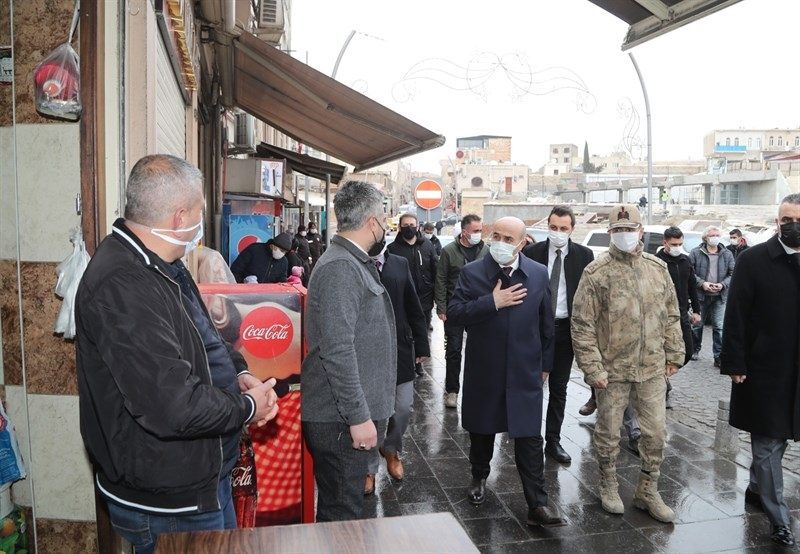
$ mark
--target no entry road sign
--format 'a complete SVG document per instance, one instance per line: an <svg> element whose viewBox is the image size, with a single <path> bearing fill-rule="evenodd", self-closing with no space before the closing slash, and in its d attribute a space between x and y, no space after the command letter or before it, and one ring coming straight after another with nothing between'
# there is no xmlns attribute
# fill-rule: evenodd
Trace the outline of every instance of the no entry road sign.
<svg viewBox="0 0 800 554"><path fill-rule="evenodd" d="M441 185L435 181L431 180L422 180L416 187L414 196L417 204L420 208L427 210L432 210L437 208L442 204L443 198L443 190Z"/></svg>

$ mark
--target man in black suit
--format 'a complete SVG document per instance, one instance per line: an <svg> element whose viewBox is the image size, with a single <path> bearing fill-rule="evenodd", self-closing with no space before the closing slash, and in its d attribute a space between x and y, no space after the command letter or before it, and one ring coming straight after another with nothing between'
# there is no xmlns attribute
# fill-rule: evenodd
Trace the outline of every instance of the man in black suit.
<svg viewBox="0 0 800 554"><path fill-rule="evenodd" d="M404 476L404 469L400 456L402 452L402 438L409 425L412 412L415 371L415 364L421 363L430 356L426 317L421 306L411 275L407 260L401 256L394 255L385 250L373 259L380 276L381 283L388 293L393 307L397 333L397 379L394 414L389 418L385 439L379 436L379 452L386 459L388 475L400 482ZM375 486L375 478L379 465L379 455L376 451L368 464L368 472L365 483L365 495L373 494Z"/></svg>
<svg viewBox="0 0 800 554"><path fill-rule="evenodd" d="M565 411L567 385L569 381L574 356L570 328L573 299L585 267L594 260L593 251L570 240L570 236L574 229L576 220L573 212L569 206L554 206L548 218L549 233L546 241L529 245L523 250L523 254L547 267L548 271L552 305L555 316L555 346L553 370L549 378L549 398L546 417L545 454L561 463L566 464L571 462L571 457L560 445L560 433Z"/></svg>

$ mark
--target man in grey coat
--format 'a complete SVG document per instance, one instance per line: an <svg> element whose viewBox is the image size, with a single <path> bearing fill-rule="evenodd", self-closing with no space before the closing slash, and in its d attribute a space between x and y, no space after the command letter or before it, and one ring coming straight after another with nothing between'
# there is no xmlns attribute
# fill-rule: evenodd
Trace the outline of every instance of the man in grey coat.
<svg viewBox="0 0 800 554"><path fill-rule="evenodd" d="M392 305L371 257L381 252L385 244L385 236L382 193L368 183L352 181L340 188L334 200L339 233L332 238L330 247L316 264L309 283L305 324L308 352L303 364L301 376L303 395L302 410L303 434L314 461L314 471L318 492L317 521L349 520L362 518L364 491L364 477L379 436L383 436L387 420L394 412L397 356L396 331Z"/></svg>
<svg viewBox="0 0 800 554"><path fill-rule="evenodd" d="M692 327L694 352L692 356L693 361L698 359L702 343L703 328L709 321L712 325L713 355L715 367L720 367L720 358L722 346L723 323L729 287L733 273L735 263L733 254L727 249L719 244L721 232L718 226L708 226L703 233L703 243L691 251L690 258L695 275L696 286L699 297L701 320Z"/></svg>

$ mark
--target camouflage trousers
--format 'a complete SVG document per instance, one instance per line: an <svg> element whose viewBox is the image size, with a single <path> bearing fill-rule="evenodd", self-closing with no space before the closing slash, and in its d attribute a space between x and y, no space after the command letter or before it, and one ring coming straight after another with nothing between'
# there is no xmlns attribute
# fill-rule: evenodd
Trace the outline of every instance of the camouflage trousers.
<svg viewBox="0 0 800 554"><path fill-rule="evenodd" d="M594 443L597 459L601 467L614 467L619 453L620 429L624 412L630 400L633 404L640 422L641 436L639 443L639 450L642 463L642 469L649 472L658 471L663 460L663 453L666 436L666 422L665 399L666 385L664 376L660 375L643 382L609 382L606 390L596 390L597 414L594 435Z"/></svg>

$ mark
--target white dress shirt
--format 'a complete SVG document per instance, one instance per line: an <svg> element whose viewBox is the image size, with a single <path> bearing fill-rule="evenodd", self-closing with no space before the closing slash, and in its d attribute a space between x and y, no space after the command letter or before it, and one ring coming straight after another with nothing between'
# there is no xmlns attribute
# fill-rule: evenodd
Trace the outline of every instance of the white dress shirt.
<svg viewBox="0 0 800 554"><path fill-rule="evenodd" d="M558 293L555 314L555 319L561 319L569 317L567 298L567 288L565 274L563 265L564 259L568 253L569 247L569 241L565 246L561 248L561 269L558 288ZM549 247L548 258L548 276L552 275L554 264L557 256L556 249L552 242L548 240Z"/></svg>

